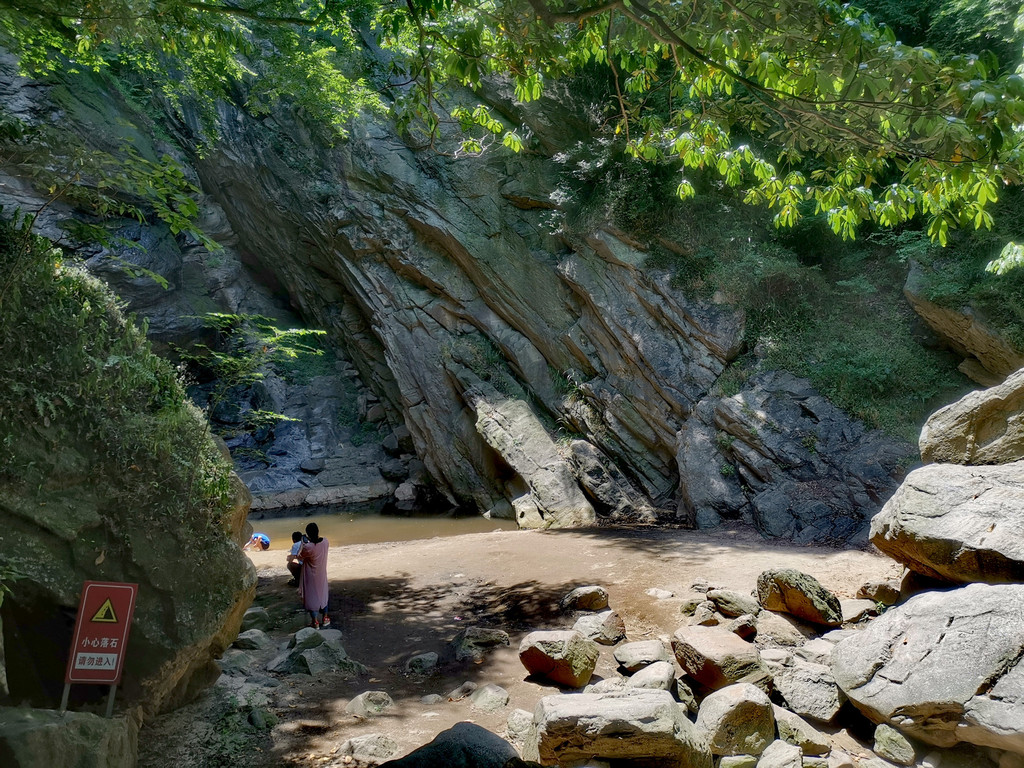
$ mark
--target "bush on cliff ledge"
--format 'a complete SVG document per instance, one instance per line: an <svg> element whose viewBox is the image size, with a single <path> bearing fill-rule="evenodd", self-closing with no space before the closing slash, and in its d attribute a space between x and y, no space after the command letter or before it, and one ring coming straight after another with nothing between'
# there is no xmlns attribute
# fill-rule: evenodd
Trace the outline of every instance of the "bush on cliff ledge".
<svg viewBox="0 0 1024 768"><path fill-rule="evenodd" d="M70 481L68 474L87 468L94 481L106 483L118 502L148 516L159 529L185 526L199 533L219 528L230 502L229 467L210 441L203 417L188 401L174 368L151 352L143 331L126 318L109 290L44 241L9 223L0 224L0 407L0 485L33 495ZM81 460L76 468L65 464L73 454Z"/></svg>

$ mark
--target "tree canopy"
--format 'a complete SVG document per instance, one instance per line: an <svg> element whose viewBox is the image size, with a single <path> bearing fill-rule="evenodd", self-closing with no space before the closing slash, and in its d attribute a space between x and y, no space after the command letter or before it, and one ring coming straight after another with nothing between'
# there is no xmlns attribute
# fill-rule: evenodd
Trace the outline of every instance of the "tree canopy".
<svg viewBox="0 0 1024 768"><path fill-rule="evenodd" d="M283 97L339 132L357 110L377 106L394 108L406 129L437 139L444 120L455 118L471 132L464 147L478 152L497 140L516 151L523 146L522 132L493 117L486 107L460 109L448 90L455 85L479 90L490 77L510 78L520 101L536 100L551 82L597 68L606 79L608 98L594 128L619 139L631 155L680 165L679 194L694 193L686 171L711 168L728 185L743 189L747 200L773 209L778 225L791 225L808 213L824 214L833 230L849 239L866 220L888 227L924 215L930 236L944 244L951 228L992 226L990 208L1004 185L1021 182L1024 76L990 50L953 54L901 43L893 30L855 6L821 0L332 0L0 0L0 25L28 71L43 73L65 68L111 66L145 73L174 105L188 98L207 103L237 96L236 84L243 84L248 107L259 112ZM367 78L359 56L361 34L389 51L389 71L374 82ZM1001 15L993 29L1021 22L1003 2L994 5Z"/></svg>

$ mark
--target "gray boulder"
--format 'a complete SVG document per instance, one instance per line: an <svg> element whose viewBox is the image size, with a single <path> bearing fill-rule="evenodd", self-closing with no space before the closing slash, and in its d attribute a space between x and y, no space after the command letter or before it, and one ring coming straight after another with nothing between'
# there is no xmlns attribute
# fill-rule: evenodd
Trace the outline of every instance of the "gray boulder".
<svg viewBox="0 0 1024 768"><path fill-rule="evenodd" d="M364 734L344 741L338 748L337 753L339 757L352 757L356 764L365 763L375 764L380 760L389 758L398 751L399 745L395 740L385 734Z"/></svg>
<svg viewBox="0 0 1024 768"><path fill-rule="evenodd" d="M773 741L775 733L775 722L771 701L761 689L749 684L733 684L710 694L701 702L696 722L696 730L707 743L713 755L760 755L767 745Z"/></svg>
<svg viewBox="0 0 1024 768"><path fill-rule="evenodd" d="M244 632L254 629L266 631L271 627L271 619L265 608L261 606L254 606L247 609L243 614L240 629Z"/></svg>
<svg viewBox="0 0 1024 768"><path fill-rule="evenodd" d="M706 600L696 606L691 616L684 619L684 624L688 626L717 626L725 621L725 617L718 613L713 602Z"/></svg>
<svg viewBox="0 0 1024 768"><path fill-rule="evenodd" d="M675 666L668 662L660 661L651 664L629 677L626 683L628 687L671 691L675 683Z"/></svg>
<svg viewBox="0 0 1024 768"><path fill-rule="evenodd" d="M733 756L723 756L717 761L718 768L756 768L758 760L758 756L752 755L737 755Z"/></svg>
<svg viewBox="0 0 1024 768"><path fill-rule="evenodd" d="M479 710L486 712L495 712L505 707L509 702L509 694L507 690L495 684L487 684L477 688L470 696L470 703L473 708Z"/></svg>
<svg viewBox="0 0 1024 768"><path fill-rule="evenodd" d="M731 632L722 628L693 626L679 628L673 636L672 645L676 660L685 672L701 684L712 689L717 689L736 682L747 682L761 686L767 685L771 676L761 661L757 648Z"/></svg>
<svg viewBox="0 0 1024 768"><path fill-rule="evenodd" d="M798 715L782 707L773 704L773 708L779 739L799 747L804 756L819 756L828 754L831 747L831 741L829 737L817 729Z"/></svg>
<svg viewBox="0 0 1024 768"><path fill-rule="evenodd" d="M109 719L91 713L68 711L62 715L54 710L49 710L0 707L0 764L9 768L134 768L138 755L139 722L131 716L124 715Z"/></svg>
<svg viewBox="0 0 1024 768"><path fill-rule="evenodd" d="M803 760L800 748L781 740L775 740L762 753L760 758L756 764L757 768L803 768Z"/></svg>
<svg viewBox="0 0 1024 768"><path fill-rule="evenodd" d="M459 686L448 693L447 698L448 701L458 701L468 696L472 693L479 687L477 683L467 680Z"/></svg>
<svg viewBox="0 0 1024 768"><path fill-rule="evenodd" d="M844 599L840 601L843 623L847 624L859 622L867 618L878 614L878 607L874 601L865 599Z"/></svg>
<svg viewBox="0 0 1024 768"><path fill-rule="evenodd" d="M262 630L253 628L245 631L238 636L233 644L236 648L247 650L263 650L271 646L273 643L272 639Z"/></svg>
<svg viewBox="0 0 1024 768"><path fill-rule="evenodd" d="M900 584L898 580L872 580L862 585L858 589L856 596L859 599L868 599L886 606L894 605L900 600Z"/></svg>
<svg viewBox="0 0 1024 768"><path fill-rule="evenodd" d="M537 730L535 747L527 750L522 757L547 765L566 764L582 760L635 761L647 764L684 765L690 768L711 768L712 758L698 734L670 693L663 691L637 690L599 694L574 694L543 697L533 714Z"/></svg>
<svg viewBox="0 0 1024 768"><path fill-rule="evenodd" d="M510 639L508 633L502 630L484 627L468 627L458 633L454 639L447 645L442 656L444 662L480 661L490 650L500 646L509 647Z"/></svg>
<svg viewBox="0 0 1024 768"><path fill-rule="evenodd" d="M1024 755L1024 668L1019 661L1024 657L1024 585L995 585L973 584L950 591L923 593L881 615L855 636L838 642L833 654L832 668L836 681L853 703L874 722L894 724L905 734L946 749L962 742L993 747Z"/></svg>
<svg viewBox="0 0 1024 768"><path fill-rule="evenodd" d="M1010 374L1001 384L983 390L971 392L956 402L939 409L928 418L920 434L919 444L922 460L926 463L945 463L975 465L1002 464L1024 459L1024 368Z"/></svg>
<svg viewBox="0 0 1024 768"><path fill-rule="evenodd" d="M388 693L384 691L365 691L352 699L346 707L344 711L361 718L367 718L379 716L394 706L394 702Z"/></svg>
<svg viewBox="0 0 1024 768"><path fill-rule="evenodd" d="M428 652L413 656L406 662L405 668L408 673L424 675L432 673L438 667L439 655L434 652Z"/></svg>
<svg viewBox="0 0 1024 768"><path fill-rule="evenodd" d="M523 709L516 709L509 713L506 723L506 734L508 739L520 752L524 752L529 745L535 747L536 745L535 729L533 721L533 713Z"/></svg>
<svg viewBox="0 0 1024 768"><path fill-rule="evenodd" d="M718 612L727 617L733 618L748 614L756 616L760 612L761 606L755 597L732 590L716 589L707 591L707 599L714 603Z"/></svg>
<svg viewBox="0 0 1024 768"><path fill-rule="evenodd" d="M790 647L803 645L810 638L818 634L812 626L801 621L795 617L782 613L777 613L764 609L756 618L757 637L759 644L763 641L779 646Z"/></svg>
<svg viewBox="0 0 1024 768"><path fill-rule="evenodd" d="M913 471L871 523L871 540L879 549L919 574L947 581L1003 583L1024 581L1024 460L998 466L974 467L949 464L932 464Z"/></svg>
<svg viewBox="0 0 1024 768"><path fill-rule="evenodd" d="M254 660L250 654L242 650L235 648L229 648L217 662L219 668L224 674L232 676L244 676L248 675Z"/></svg>
<svg viewBox="0 0 1024 768"><path fill-rule="evenodd" d="M842 611L838 598L819 583L814 577L794 569L779 568L766 570L759 575L757 583L758 600L763 607L769 610L785 612L816 625L837 626L842 625Z"/></svg>
<svg viewBox="0 0 1024 768"><path fill-rule="evenodd" d="M596 643L587 639L577 632L571 631L538 631L530 633L522 639L519 649L519 658L529 673L539 675L559 684L576 688L586 685L594 671L599 654L599 649Z"/></svg>
<svg viewBox="0 0 1024 768"><path fill-rule="evenodd" d="M609 606L609 598L607 590L600 586L593 585L575 588L560 600L559 606L562 611L602 611Z"/></svg>
<svg viewBox="0 0 1024 768"><path fill-rule="evenodd" d="M331 629L319 631L309 627L300 630L290 639L288 649L279 654L266 665L268 671L284 674L306 674L316 677L328 672L341 673L347 677L353 677L366 673L366 667L357 661L349 657L341 642L342 636L340 631Z"/></svg>
<svg viewBox="0 0 1024 768"><path fill-rule="evenodd" d="M873 751L879 756L896 764L909 766L915 764L916 754L914 747L906 737L897 730L882 722L875 728Z"/></svg>
<svg viewBox="0 0 1024 768"><path fill-rule="evenodd" d="M684 615L692 615L699 605L707 601L707 588L703 591L695 591L689 592L683 595L680 605L680 612Z"/></svg>
<svg viewBox="0 0 1024 768"><path fill-rule="evenodd" d="M795 649L795 654L800 658L813 663L827 665L831 664L831 658L835 643L828 640L823 637L808 641L802 646Z"/></svg>
<svg viewBox="0 0 1024 768"><path fill-rule="evenodd" d="M647 640L626 643L614 649L613 656L622 668L628 672L633 673L657 661L669 661L673 658L669 651L660 640Z"/></svg>
<svg viewBox="0 0 1024 768"><path fill-rule="evenodd" d="M728 621L721 625L725 629L737 635L745 640L752 641L757 634L757 620L755 616L751 614L744 614Z"/></svg>
<svg viewBox="0 0 1024 768"><path fill-rule="evenodd" d="M587 614L580 617L573 626L574 630L581 633L586 638L603 645L614 645L627 637L623 619L617 612L609 610L594 614Z"/></svg>
<svg viewBox="0 0 1024 768"><path fill-rule="evenodd" d="M845 700L843 693L839 688L829 666L810 662L797 658L790 664L776 670L774 674L775 689L784 699L788 709L800 715L825 723L833 721Z"/></svg>
<svg viewBox="0 0 1024 768"><path fill-rule="evenodd" d="M461 722L440 733L430 742L401 758L381 763L379 768L503 768L509 760L519 757L512 745L484 728L469 722Z"/></svg>

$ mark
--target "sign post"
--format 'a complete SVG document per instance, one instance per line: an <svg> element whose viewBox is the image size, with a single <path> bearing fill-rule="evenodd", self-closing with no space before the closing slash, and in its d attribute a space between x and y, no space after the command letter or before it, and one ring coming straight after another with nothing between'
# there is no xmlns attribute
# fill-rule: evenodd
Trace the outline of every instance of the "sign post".
<svg viewBox="0 0 1024 768"><path fill-rule="evenodd" d="M66 673L60 712L66 711L71 683L110 684L106 715L112 717L117 685L120 681L138 588L138 584L100 582L84 582Z"/></svg>

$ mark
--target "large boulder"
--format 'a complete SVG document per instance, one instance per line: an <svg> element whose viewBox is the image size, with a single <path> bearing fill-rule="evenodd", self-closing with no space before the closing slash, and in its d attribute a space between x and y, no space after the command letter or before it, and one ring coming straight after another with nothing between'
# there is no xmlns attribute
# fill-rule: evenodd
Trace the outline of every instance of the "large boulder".
<svg viewBox="0 0 1024 768"><path fill-rule="evenodd" d="M504 740L474 723L461 722L440 733L429 743L420 747L404 757L382 763L379 768L503 768L509 760L518 757L515 748Z"/></svg>
<svg viewBox="0 0 1024 768"><path fill-rule="evenodd" d="M712 602L720 613L727 617L737 617L745 615L756 616L760 611L761 607L757 599L750 595L731 590L719 589L712 589L707 592L707 599Z"/></svg>
<svg viewBox="0 0 1024 768"><path fill-rule="evenodd" d="M908 735L940 747L951 747L962 741L1024 754L1024 671L1024 585L997 585L973 584L950 591L922 593L883 614L856 635L839 642L833 652L832 669L837 682L856 707L876 723L889 723Z"/></svg>
<svg viewBox="0 0 1024 768"><path fill-rule="evenodd" d="M982 390L969 393L959 400L938 410L929 417L920 433L919 444L922 460L927 463L980 464L1002 464L1024 459L1024 367L1008 376L1001 384Z"/></svg>
<svg viewBox="0 0 1024 768"><path fill-rule="evenodd" d="M183 704L221 675L216 661L237 637L243 616L255 595L256 575L252 564L235 543L236 531L179 529L164 532L150 520L120 508L85 479L90 470L84 462L78 468L66 467L65 488L42 499L25 498L0 487L0 544L11 567L22 574L14 591L3 601L4 656L11 699L46 706L59 699L80 593L84 581L129 582L139 586L118 702L140 705L148 716ZM101 696L94 686L79 686L72 689L73 704ZM180 568L183 551L203 560L200 568Z"/></svg>
<svg viewBox="0 0 1024 768"><path fill-rule="evenodd" d="M716 627L684 626L677 630L672 639L672 647L677 661L684 671L694 679L708 688L717 689L736 682L744 682L764 686L770 679L770 675L761 660L756 647L728 630Z"/></svg>
<svg viewBox="0 0 1024 768"><path fill-rule="evenodd" d="M768 610L785 612L816 625L839 626L843 622L842 609L838 598L824 587L814 577L794 569L777 568L764 571L759 575L757 583L757 593L760 604Z"/></svg>
<svg viewBox="0 0 1024 768"><path fill-rule="evenodd" d="M803 764L802 754L799 748L780 739L773 742L764 750L756 764L756 768L802 768Z"/></svg>
<svg viewBox="0 0 1024 768"><path fill-rule="evenodd" d="M659 661L646 667L629 677L626 682L626 687L665 690L672 690L676 682L675 678L676 672L675 666L669 662Z"/></svg>
<svg viewBox="0 0 1024 768"><path fill-rule="evenodd" d="M634 673L653 663L660 661L669 662L673 657L665 646L660 640L646 640L626 643L617 647L613 652L614 657L621 667L630 673Z"/></svg>
<svg viewBox="0 0 1024 768"><path fill-rule="evenodd" d="M559 602L559 608L563 611L601 611L607 608L609 604L609 596L606 588L596 585L576 587L565 595Z"/></svg>
<svg viewBox="0 0 1024 768"><path fill-rule="evenodd" d="M837 685L829 666L794 658L790 663L782 666L774 671L774 683L776 691L782 696L788 709L800 715L825 723L833 721L844 703L845 697Z"/></svg>
<svg viewBox="0 0 1024 768"><path fill-rule="evenodd" d="M520 643L519 658L529 673L539 675L559 684L576 688L586 685L594 671L599 654L599 646L578 632L571 631L537 631L527 634Z"/></svg>
<svg viewBox="0 0 1024 768"><path fill-rule="evenodd" d="M527 748L523 758L539 760L544 765L567 764L580 760L643 761L643 765L676 766L691 768L711 768L711 755L681 708L667 691L634 690L626 692L548 696L541 699L535 711L536 746Z"/></svg>
<svg viewBox="0 0 1024 768"><path fill-rule="evenodd" d="M0 708L0 765L9 768L135 768L138 755L139 720L135 712L109 719L90 713L69 711L61 714L54 710L18 708Z"/></svg>
<svg viewBox="0 0 1024 768"><path fill-rule="evenodd" d="M933 464L914 470L871 523L871 541L882 551L918 573L945 581L998 583L1024 581L1024 464L1023 460L999 466L974 467L951 464Z"/></svg>
<svg viewBox="0 0 1024 768"><path fill-rule="evenodd" d="M607 610L599 613L584 614L574 624L573 629L579 632L589 639L603 645L614 645L627 637L624 619L615 611Z"/></svg>
<svg viewBox="0 0 1024 768"><path fill-rule="evenodd" d="M766 693L751 684L734 684L711 693L701 702L695 726L714 755L759 755L773 741L775 733L775 720L771 702Z"/></svg>
<svg viewBox="0 0 1024 768"><path fill-rule="evenodd" d="M779 739L800 747L802 754L812 756L827 755L831 748L831 741L828 735L821 732L797 714L777 705L772 705Z"/></svg>

